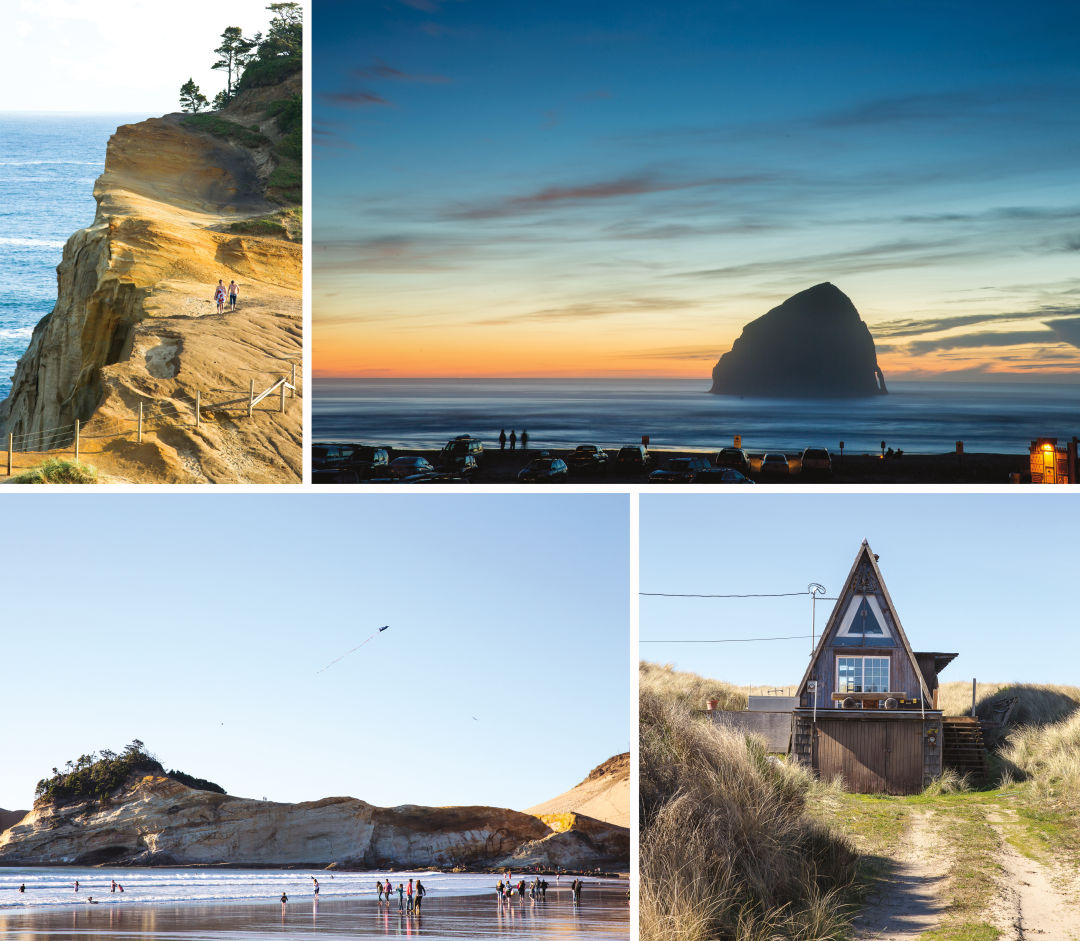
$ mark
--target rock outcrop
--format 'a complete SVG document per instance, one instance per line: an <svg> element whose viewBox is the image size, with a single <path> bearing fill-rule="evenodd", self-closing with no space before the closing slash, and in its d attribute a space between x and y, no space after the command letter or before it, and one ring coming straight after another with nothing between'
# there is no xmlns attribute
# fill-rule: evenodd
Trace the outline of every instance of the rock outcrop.
<svg viewBox="0 0 1080 941"><path fill-rule="evenodd" d="M54 803L40 799L28 816L0 835L0 865L102 865L334 865L348 868L521 866L526 860L575 868L625 866L629 858L629 830L576 815L549 818L500 808L476 806L434 808L408 805L384 809L347 796L295 804L252 800L190 788L167 775L137 775L105 802Z"/></svg>
<svg viewBox="0 0 1080 941"><path fill-rule="evenodd" d="M761 317L747 324L731 349L720 358L712 372L712 393L733 395L798 397L802 398L870 396L887 392L883 374L878 366L873 338L850 299L831 283L823 283L794 295Z"/></svg>
<svg viewBox="0 0 1080 941"><path fill-rule="evenodd" d="M118 128L109 142L104 172L93 190L98 206L93 224L68 239L59 268L56 308L35 327L28 349L18 363L9 397L0 404L0 432L15 434L28 450L52 446L40 433L82 422L83 456L112 480L142 482L300 482L302 470L301 402L292 398L284 415L269 401L250 419L246 416L250 380L261 391L302 363L302 245L265 227L268 234L244 234L249 225L282 209L265 196L274 164L272 119L249 110L239 100L222 114L235 137L216 135L176 114ZM239 282L239 310L218 314L211 295L219 280ZM274 91L279 99L300 94L299 73ZM196 428L193 411L198 391L205 420ZM136 441L140 403L145 416L143 443Z"/></svg>
<svg viewBox="0 0 1080 941"><path fill-rule="evenodd" d="M21 810L17 810L11 811L0 809L0 833L12 826L20 822L26 815L29 811Z"/></svg>

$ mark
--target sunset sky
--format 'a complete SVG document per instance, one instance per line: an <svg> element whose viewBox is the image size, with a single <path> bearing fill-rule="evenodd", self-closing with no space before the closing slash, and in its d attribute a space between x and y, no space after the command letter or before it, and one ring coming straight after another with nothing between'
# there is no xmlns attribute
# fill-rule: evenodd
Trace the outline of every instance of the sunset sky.
<svg viewBox="0 0 1080 941"><path fill-rule="evenodd" d="M1077 372L1080 361L1080 123L1077 118L1080 65L1075 49L1080 7L1061 3L971 3L617 2L504 3L497 0L317 0L313 10L313 225L314 371L321 376L706 376L746 323L815 282L831 281L849 295L872 330L886 378Z"/></svg>

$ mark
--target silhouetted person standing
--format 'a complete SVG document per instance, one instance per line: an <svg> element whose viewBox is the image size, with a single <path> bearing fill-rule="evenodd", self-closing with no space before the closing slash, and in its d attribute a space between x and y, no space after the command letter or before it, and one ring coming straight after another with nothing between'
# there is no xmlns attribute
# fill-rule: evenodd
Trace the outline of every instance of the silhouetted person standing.
<svg viewBox="0 0 1080 941"><path fill-rule="evenodd" d="M502 429L498 438L500 446L500 450L504 450L506 445L507 437L505 430L506 429Z"/></svg>
<svg viewBox="0 0 1080 941"><path fill-rule="evenodd" d="M528 440L528 434L527 430L523 429L521 436L521 445L523 450L527 450Z"/></svg>
<svg viewBox="0 0 1080 941"><path fill-rule="evenodd" d="M517 437L516 432L512 429L509 437L510 447L511 451L516 449Z"/></svg>

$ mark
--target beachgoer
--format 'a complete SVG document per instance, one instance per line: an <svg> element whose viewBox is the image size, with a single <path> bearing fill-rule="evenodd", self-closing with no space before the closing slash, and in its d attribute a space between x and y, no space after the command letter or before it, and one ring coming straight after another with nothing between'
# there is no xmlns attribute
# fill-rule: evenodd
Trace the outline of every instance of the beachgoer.
<svg viewBox="0 0 1080 941"><path fill-rule="evenodd" d="M414 901L413 894L413 880L411 877L408 882L406 893L407 898L406 909L407 913L412 913Z"/></svg>
<svg viewBox="0 0 1080 941"><path fill-rule="evenodd" d="M404 912L404 885L400 883L397 889L397 893L399 898L399 912Z"/></svg>
<svg viewBox="0 0 1080 941"><path fill-rule="evenodd" d="M314 889L314 895L317 896L319 895L319 884L317 878L311 877L313 879Z"/></svg>
<svg viewBox="0 0 1080 941"><path fill-rule="evenodd" d="M228 294L230 307L231 311L236 309L238 293L238 286L234 280L231 280L230 284L228 287Z"/></svg>
<svg viewBox="0 0 1080 941"><path fill-rule="evenodd" d="M122 884L117 883L117 887L119 892L122 893L124 892L124 888L123 888Z"/></svg>
<svg viewBox="0 0 1080 941"><path fill-rule="evenodd" d="M516 432L512 429L509 436L510 448L512 450L516 450L517 437Z"/></svg>
<svg viewBox="0 0 1080 941"><path fill-rule="evenodd" d="M74 891L77 893L79 889L79 881L75 879L74 886Z"/></svg>
<svg viewBox="0 0 1080 941"><path fill-rule="evenodd" d="M422 899L426 894L426 889L423 887L421 882L417 878L415 900L414 905L415 909L415 913L419 916L421 912Z"/></svg>
<svg viewBox="0 0 1080 941"><path fill-rule="evenodd" d="M528 440L528 434L527 430L523 429L520 437L521 441L522 450L527 450Z"/></svg>
<svg viewBox="0 0 1080 941"><path fill-rule="evenodd" d="M541 901L546 901L546 893L548 886L547 880L541 880Z"/></svg>
<svg viewBox="0 0 1080 941"><path fill-rule="evenodd" d="M24 894L25 890L25 884L21 884L20 887L19 892Z"/></svg>
<svg viewBox="0 0 1080 941"><path fill-rule="evenodd" d="M114 893L116 892L116 885L117 885L115 880L112 880L111 888L111 892Z"/></svg>
<svg viewBox="0 0 1080 941"><path fill-rule="evenodd" d="M385 883L384 892L386 901L388 906L391 900L392 888L391 882L388 878Z"/></svg>
<svg viewBox="0 0 1080 941"><path fill-rule="evenodd" d="M223 312L226 296L226 290L222 280L220 278L218 284L214 292L214 299L219 313Z"/></svg>
<svg viewBox="0 0 1080 941"><path fill-rule="evenodd" d="M95 902L92 896L87 897L87 903L90 904L100 904L96 902Z"/></svg>
<svg viewBox="0 0 1080 941"><path fill-rule="evenodd" d="M504 450L506 445L507 437L505 429L501 429L498 440L500 445L500 450Z"/></svg>
<svg viewBox="0 0 1080 941"><path fill-rule="evenodd" d="M583 884L582 880L578 879L576 882L574 889L574 902L580 902L582 888Z"/></svg>
<svg viewBox="0 0 1080 941"><path fill-rule="evenodd" d="M281 903L284 910L284 908L288 900L287 896L285 892L283 892L281 898Z"/></svg>
<svg viewBox="0 0 1080 941"><path fill-rule="evenodd" d="M378 901L381 905L383 894L383 886L381 882L377 880L376 885L377 893L378 897Z"/></svg>
<svg viewBox="0 0 1080 941"><path fill-rule="evenodd" d="M496 889L496 893L498 898L501 902L503 895L503 883L501 879L497 884Z"/></svg>

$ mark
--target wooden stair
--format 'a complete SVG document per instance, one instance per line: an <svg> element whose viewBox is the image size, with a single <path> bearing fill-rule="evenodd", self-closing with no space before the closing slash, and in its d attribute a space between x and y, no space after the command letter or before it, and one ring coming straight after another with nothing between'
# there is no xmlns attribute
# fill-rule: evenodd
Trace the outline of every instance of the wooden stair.
<svg viewBox="0 0 1080 941"><path fill-rule="evenodd" d="M952 769L961 774L969 774L979 779L987 774L987 755L979 719L972 717L943 717L942 722L943 741L942 760L944 769Z"/></svg>

